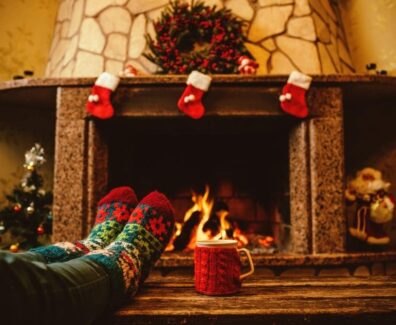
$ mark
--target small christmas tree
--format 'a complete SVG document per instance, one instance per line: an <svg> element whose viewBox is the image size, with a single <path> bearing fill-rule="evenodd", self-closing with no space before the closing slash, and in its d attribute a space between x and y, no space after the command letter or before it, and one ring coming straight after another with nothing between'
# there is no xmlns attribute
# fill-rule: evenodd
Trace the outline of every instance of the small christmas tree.
<svg viewBox="0 0 396 325"><path fill-rule="evenodd" d="M35 146L25 153L25 162L24 167L26 172L19 185L15 187L11 195L6 196L9 203L6 207L0 210L0 229L1 233L10 232L16 242L9 246L10 250L15 252L20 248L27 249L39 245L38 237L52 232L52 219L50 206L52 202L52 192L43 190L43 178L38 172L41 166L45 163L44 150L40 144L35 144Z"/></svg>

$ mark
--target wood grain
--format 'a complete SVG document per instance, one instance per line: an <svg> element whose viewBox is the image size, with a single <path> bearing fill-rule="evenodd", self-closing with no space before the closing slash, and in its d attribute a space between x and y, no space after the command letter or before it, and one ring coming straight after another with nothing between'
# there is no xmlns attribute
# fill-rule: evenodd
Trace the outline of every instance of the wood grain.
<svg viewBox="0 0 396 325"><path fill-rule="evenodd" d="M101 322L120 324L236 324L242 323L255 324L300 324L304 323L317 324L396 324L396 277L383 276L377 277L341 279L337 278L310 278L287 280L274 280L252 279L244 283L241 292L233 296L215 297L202 295L195 292L192 277L170 277L168 282L157 281L156 276L150 277L148 281L132 301Z"/></svg>

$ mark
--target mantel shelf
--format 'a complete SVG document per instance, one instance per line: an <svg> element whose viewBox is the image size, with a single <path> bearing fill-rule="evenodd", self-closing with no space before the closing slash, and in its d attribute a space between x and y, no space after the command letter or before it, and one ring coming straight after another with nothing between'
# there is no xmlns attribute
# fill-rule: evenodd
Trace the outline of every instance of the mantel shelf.
<svg viewBox="0 0 396 325"><path fill-rule="evenodd" d="M96 78L32 78L28 79L24 79L0 82L0 90L31 87L89 87L95 82ZM362 74L352 74L348 75L338 74L330 75L312 75L313 79L313 84L336 84L340 85L345 84L384 84L396 86L396 76L385 76ZM281 85L287 81L288 75L282 75L248 76L244 75L213 75L213 84L223 83L240 84L247 84L258 83L264 85ZM162 85L166 84L183 85L186 80L186 75L148 75L129 78L122 78L119 86L138 85Z"/></svg>
<svg viewBox="0 0 396 325"><path fill-rule="evenodd" d="M53 110L56 108L56 98L58 89L71 88L78 88L89 94L89 90L95 82L95 78L32 78L4 82L0 82L0 109L5 109L10 106L17 107L24 106L41 109L45 108ZM252 104L262 97L260 93L266 92L270 94L266 100L276 103L281 88L287 80L287 75L248 76L236 75L214 75L211 89L205 97L205 101L215 106L221 98L221 105L228 103L232 106L239 106L241 101L247 98ZM313 75L312 88L331 87L338 87L343 89L344 99L349 102L372 101L394 101L396 94L396 77L359 74L352 75ZM117 94L127 93L132 96L139 92L138 100L142 100L146 97L162 102L158 97L164 97L169 98L169 102L174 104L183 91L186 79L186 75L157 75L155 76L141 76L133 78L122 78L116 94L116 105L122 115L136 117L140 114L130 110L125 111L125 107L129 105L128 100L124 101L122 96L118 96L121 100L117 102ZM281 115L277 104L263 115ZM237 110L233 110L233 116L240 116ZM168 116L180 115L175 111ZM222 112L217 112L216 115L222 116ZM250 111L255 110L255 108L249 107ZM241 91L243 96L238 96ZM234 94L230 98L228 94Z"/></svg>

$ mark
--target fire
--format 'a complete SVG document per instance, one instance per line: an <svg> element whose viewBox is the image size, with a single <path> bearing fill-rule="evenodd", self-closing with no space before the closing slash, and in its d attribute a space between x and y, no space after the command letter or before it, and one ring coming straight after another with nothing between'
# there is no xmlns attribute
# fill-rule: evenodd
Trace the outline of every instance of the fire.
<svg viewBox="0 0 396 325"><path fill-rule="evenodd" d="M248 235L244 234L235 222L230 222L228 207L224 204L214 210L214 200L210 194L210 188L206 184L204 193L200 194L193 192L191 197L193 204L186 212L183 219L183 223L176 223L176 231L170 243L165 251L182 250L189 251L194 249L196 245L196 241L216 239L237 239L239 247L246 246L249 242Z"/></svg>

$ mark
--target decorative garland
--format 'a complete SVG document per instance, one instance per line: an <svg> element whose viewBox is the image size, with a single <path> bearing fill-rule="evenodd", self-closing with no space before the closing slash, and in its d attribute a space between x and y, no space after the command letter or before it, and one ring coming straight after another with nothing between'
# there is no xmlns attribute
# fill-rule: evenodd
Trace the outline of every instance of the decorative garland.
<svg viewBox="0 0 396 325"><path fill-rule="evenodd" d="M155 63L162 69L161 73L174 74L187 74L194 70L204 73L220 74L231 73L238 73L238 59L243 55L252 57L244 44L246 39L242 31L244 22L233 15L230 10L226 9L217 10L215 6L210 7L200 2L192 2L191 7L186 3L182 3L174 0L154 24L156 39L154 40L147 34L148 43L151 53L144 55L150 60Z"/></svg>

